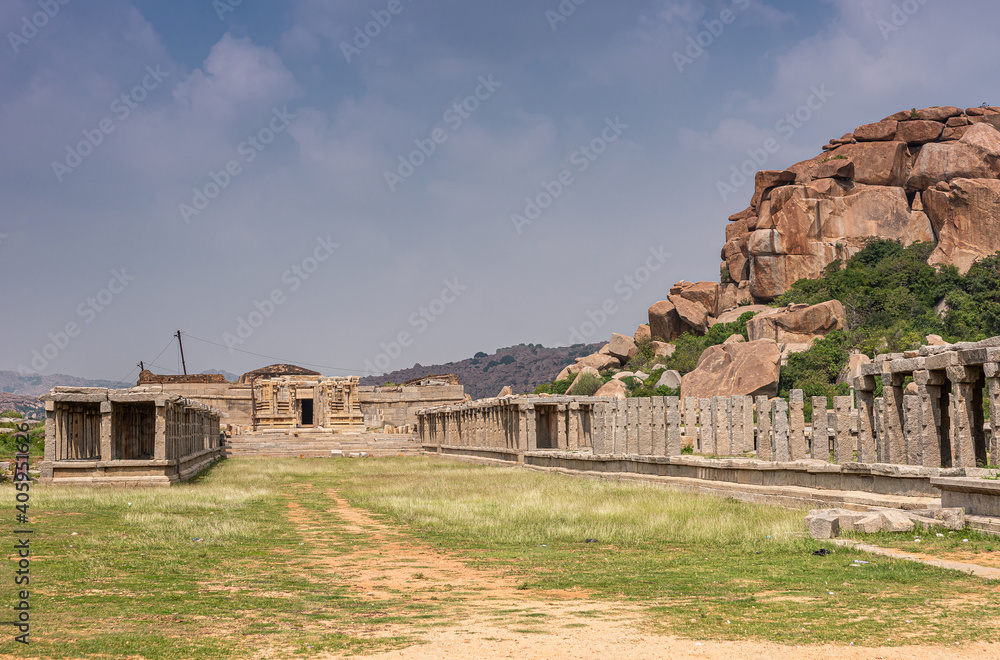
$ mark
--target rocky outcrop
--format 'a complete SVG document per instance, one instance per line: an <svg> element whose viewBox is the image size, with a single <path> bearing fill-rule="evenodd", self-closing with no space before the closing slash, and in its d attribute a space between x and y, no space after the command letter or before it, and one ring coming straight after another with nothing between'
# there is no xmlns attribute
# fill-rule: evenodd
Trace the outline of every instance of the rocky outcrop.
<svg viewBox="0 0 1000 660"><path fill-rule="evenodd" d="M622 366L620 361L613 356L596 353L582 358L575 358L577 364L584 366L588 366L601 371L612 368L617 369Z"/></svg>
<svg viewBox="0 0 1000 660"><path fill-rule="evenodd" d="M612 333L610 341L608 345L608 352L610 356L615 358L623 365L627 363L637 352L637 347L635 341L631 338L618 333Z"/></svg>
<svg viewBox="0 0 1000 660"><path fill-rule="evenodd" d="M695 369L681 378L681 396L703 398L715 396L743 395L748 396L765 395L774 397L777 393L781 353L778 343L769 338L750 342L725 344L712 346L704 351Z"/></svg>
<svg viewBox="0 0 1000 660"><path fill-rule="evenodd" d="M599 397L614 397L623 400L627 398L627 389L624 383L620 380L611 379L595 392L594 396Z"/></svg>
<svg viewBox="0 0 1000 660"><path fill-rule="evenodd" d="M633 336L633 341L638 344L644 341L648 341L652 339L650 327L648 324L640 324L638 327Z"/></svg>
<svg viewBox="0 0 1000 660"><path fill-rule="evenodd" d="M938 241L938 246L928 263L954 265L965 273L975 260L1000 250L1000 231L990 219L1000 215L999 181L1000 168L1000 108L961 108L946 106L899 112L878 122L857 127L854 132L829 142L820 155L782 170L758 171L750 207L730 217L721 254L728 276L722 283L744 289L756 301L769 301L787 291L797 279L820 277L831 261L850 258L871 236L899 240L906 244ZM710 287L698 286L698 299L678 291L676 295L700 303L712 318L738 303L725 304L721 288L716 295L713 310Z"/></svg>
<svg viewBox="0 0 1000 660"><path fill-rule="evenodd" d="M747 322L747 332L750 340L771 339L779 343L802 344L809 344L815 339L824 336L830 332L845 327L845 311L842 304L837 299L815 305L797 304L760 313Z"/></svg>

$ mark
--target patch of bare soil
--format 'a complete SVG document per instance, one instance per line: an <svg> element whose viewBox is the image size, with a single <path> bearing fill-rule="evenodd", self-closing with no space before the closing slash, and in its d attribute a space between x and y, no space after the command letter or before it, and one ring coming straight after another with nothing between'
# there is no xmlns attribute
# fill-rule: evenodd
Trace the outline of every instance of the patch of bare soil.
<svg viewBox="0 0 1000 660"><path fill-rule="evenodd" d="M840 646L791 647L759 642L716 642L692 640L644 632L648 624L640 610L630 605L591 600L585 591L569 590L545 592L520 590L512 577L470 567L461 560L402 535L364 511L352 507L332 490L325 492L333 505L329 511L344 521L340 528L363 537L354 551L329 551L329 532L303 508L289 503L289 517L306 539L318 568L338 574L340 582L363 596L433 601L446 607L437 627L408 623L392 624L373 633L379 636L412 636L421 642L406 648L368 656L373 659L438 660L445 658L461 660L481 660L485 658L636 659L661 658L675 660L699 659L836 660L910 660L969 659L1000 660L1000 645L977 644L951 647L936 646L880 648L860 648Z"/></svg>

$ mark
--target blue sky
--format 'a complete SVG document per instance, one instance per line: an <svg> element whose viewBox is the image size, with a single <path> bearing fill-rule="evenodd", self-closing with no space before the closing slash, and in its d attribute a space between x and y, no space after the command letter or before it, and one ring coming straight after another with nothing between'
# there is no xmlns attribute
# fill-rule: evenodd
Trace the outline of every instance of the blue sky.
<svg viewBox="0 0 1000 660"><path fill-rule="evenodd" d="M178 329L184 331L188 370L223 369L239 373L271 361L224 347L323 366L323 373L380 371L453 360L519 342L566 346L575 336L598 342L614 331L631 333L675 280L717 279L726 218L749 204L752 183L722 195L718 184L773 138L762 169L781 168L814 155L827 140L903 108L999 102L995 32L1000 6L988 1L828 0L814 2L574 1L479 3L422 0L244 1L10 0L0 5L0 200L0 281L7 285L0 368L120 379L140 360L152 361ZM173 346L155 362L165 374L179 369Z"/></svg>

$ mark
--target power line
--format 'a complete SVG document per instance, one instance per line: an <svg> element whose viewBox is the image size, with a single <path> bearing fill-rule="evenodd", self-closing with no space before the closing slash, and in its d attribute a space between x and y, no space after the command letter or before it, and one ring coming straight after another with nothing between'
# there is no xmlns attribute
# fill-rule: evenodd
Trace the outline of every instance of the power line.
<svg viewBox="0 0 1000 660"><path fill-rule="evenodd" d="M303 365L345 372L351 374L359 373L367 375L382 375L373 372L311 363L292 360L257 353L236 348L229 347L219 343L199 338L184 332L183 334L194 340L235 351L284 363Z"/></svg>
<svg viewBox="0 0 1000 660"><path fill-rule="evenodd" d="M157 366L153 363L170 347L176 337L171 337L171 340L167 344L153 360L149 362L150 366ZM127 383L129 378L135 370L135 366L124 378L123 378L115 382L123 384ZM163 368L162 366L157 368Z"/></svg>

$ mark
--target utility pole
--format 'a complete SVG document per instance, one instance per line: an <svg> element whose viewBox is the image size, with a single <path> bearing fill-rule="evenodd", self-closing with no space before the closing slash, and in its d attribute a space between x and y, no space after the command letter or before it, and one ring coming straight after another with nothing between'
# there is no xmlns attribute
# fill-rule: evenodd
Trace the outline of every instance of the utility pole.
<svg viewBox="0 0 1000 660"><path fill-rule="evenodd" d="M183 372L186 377L187 374L186 365L184 357L182 341L181 336L181 331L177 330L176 336L178 340L180 351L180 356L181 356Z"/></svg>

